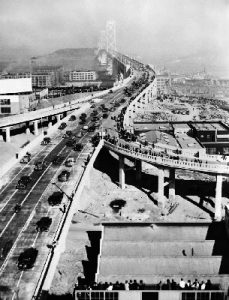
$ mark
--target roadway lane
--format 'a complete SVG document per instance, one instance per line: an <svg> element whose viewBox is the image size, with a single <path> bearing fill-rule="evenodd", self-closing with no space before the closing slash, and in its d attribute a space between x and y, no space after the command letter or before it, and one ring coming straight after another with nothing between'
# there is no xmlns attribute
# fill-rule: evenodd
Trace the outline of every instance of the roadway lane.
<svg viewBox="0 0 229 300"><path fill-rule="evenodd" d="M1 203L0 214L0 249L8 239L12 240L13 245L6 259L0 260L0 276L1 274L0 284L4 286L8 286L10 290L7 294L13 299L17 295L12 291L22 286L29 289L28 296L33 290L38 279L49 251L47 244L52 243L56 231L63 216L63 212L60 211L59 207L50 207L47 202L48 196L58 189L50 183L53 181L57 181L56 178L62 169L68 169L63 166L54 166L51 162L57 156L61 156L65 160L69 155L74 156L77 160L77 164L72 167L70 179L69 183L57 183L61 188L70 195L77 179L82 174L85 159L92 148L87 146L90 139L95 133L86 132L82 138L78 139L85 147L82 153L74 152L72 148L65 145L67 140L62 138L64 131L55 135L52 139L52 144L45 146L39 146L37 150L39 154L32 156L32 161L28 164L24 166L17 166L10 173L13 179L8 184L0 190ZM31 247L32 245L39 249L39 254L37 260L33 269L23 272L17 270L17 258L24 248ZM47 215L51 216L53 221L49 231L41 234L37 234L35 223L42 217ZM30 172L32 180L29 186L26 190L15 191L15 187L17 182L22 175L26 175ZM108 95L100 102L94 105L98 108L103 102L108 108L111 101L118 101L123 97L122 90ZM68 122L68 126L67 130L72 130L75 135L81 131L83 126L92 124L91 119L89 116L85 125L80 126L77 122ZM47 161L48 165L43 171L33 171L34 161L43 160ZM19 213L14 214L13 209L16 203L22 203L22 209ZM93 109L87 112L88 117ZM102 112L99 112L99 116L102 116Z"/></svg>

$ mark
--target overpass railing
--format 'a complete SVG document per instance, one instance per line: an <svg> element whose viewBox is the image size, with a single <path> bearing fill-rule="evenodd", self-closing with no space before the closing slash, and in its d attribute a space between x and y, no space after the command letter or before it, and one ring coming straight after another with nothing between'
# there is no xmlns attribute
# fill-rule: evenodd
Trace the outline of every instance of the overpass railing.
<svg viewBox="0 0 229 300"><path fill-rule="evenodd" d="M225 291L213 290L209 291L205 290L188 291L188 290L184 291L180 290L158 290L128 291L101 291L89 290L85 291L85 290L79 291L81 290L75 290L73 299L78 300L121 300L125 299L138 300L193 300L227 300L227 292Z"/></svg>
<svg viewBox="0 0 229 300"><path fill-rule="evenodd" d="M166 167L177 168L195 171L208 173L225 174L229 174L229 166L221 164L210 162L194 162L187 158L187 159L180 157L178 159L167 157L162 153L158 153L151 151L147 149L135 147L128 149L129 145L119 142L116 144L110 143L112 142L104 141L104 146L115 152L137 159L139 159L149 163L154 164L161 165Z"/></svg>

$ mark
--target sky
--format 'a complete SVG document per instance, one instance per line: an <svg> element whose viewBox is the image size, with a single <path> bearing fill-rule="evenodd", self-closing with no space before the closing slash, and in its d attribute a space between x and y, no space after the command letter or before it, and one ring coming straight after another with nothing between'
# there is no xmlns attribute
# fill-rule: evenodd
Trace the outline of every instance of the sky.
<svg viewBox="0 0 229 300"><path fill-rule="evenodd" d="M26 47L37 53L48 53L63 48L73 48L96 47L100 32L105 26L107 20L114 20L116 24L117 47L120 51L140 57L144 60L153 61L153 57L176 58L197 54L206 55L213 53L229 64L228 52L229 44L229 0L0 0L0 48L20 48Z"/></svg>

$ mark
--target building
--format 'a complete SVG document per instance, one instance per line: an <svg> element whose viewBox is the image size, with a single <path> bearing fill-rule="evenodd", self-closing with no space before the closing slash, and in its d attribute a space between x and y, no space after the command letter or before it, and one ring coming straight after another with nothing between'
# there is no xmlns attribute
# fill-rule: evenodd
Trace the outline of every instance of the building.
<svg viewBox="0 0 229 300"><path fill-rule="evenodd" d="M30 106L30 102L32 101L35 96L32 92L32 82L31 78L18 78L14 79L1 79L0 82L0 114L16 114L23 113L29 110Z"/></svg>
<svg viewBox="0 0 229 300"><path fill-rule="evenodd" d="M31 73L27 72L29 73L9 73L3 74L1 75L1 79L12 79L27 78L31 78Z"/></svg>
<svg viewBox="0 0 229 300"><path fill-rule="evenodd" d="M69 74L69 81L95 81L97 79L97 75L95 71L70 71Z"/></svg>
<svg viewBox="0 0 229 300"><path fill-rule="evenodd" d="M32 86L35 87L45 88L54 86L55 84L55 76L54 72L48 72L44 73L40 73L32 74Z"/></svg>
<svg viewBox="0 0 229 300"><path fill-rule="evenodd" d="M208 155L209 154L225 154L229 155L229 127L224 124L221 122L194 122L189 124L192 129L192 133L193 137L197 139L207 150Z"/></svg>
<svg viewBox="0 0 229 300"><path fill-rule="evenodd" d="M42 66L33 66L33 70L32 73L33 75L46 74L48 75L49 73L51 76L51 82L52 86L58 86L64 83L63 71L63 67L59 65L57 66L51 66L46 65Z"/></svg>
<svg viewBox="0 0 229 300"><path fill-rule="evenodd" d="M164 93L168 93L168 91L171 86L171 80L169 76L167 75L157 75L156 77L157 89L157 93L159 94Z"/></svg>

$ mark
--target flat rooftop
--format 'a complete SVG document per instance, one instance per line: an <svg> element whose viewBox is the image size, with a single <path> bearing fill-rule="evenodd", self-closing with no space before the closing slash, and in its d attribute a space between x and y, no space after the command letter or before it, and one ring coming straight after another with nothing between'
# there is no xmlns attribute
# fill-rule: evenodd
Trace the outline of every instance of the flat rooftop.
<svg viewBox="0 0 229 300"><path fill-rule="evenodd" d="M174 129L181 129L179 128L184 129L188 129L189 131L190 127L187 123L173 123L172 125Z"/></svg>
<svg viewBox="0 0 229 300"><path fill-rule="evenodd" d="M173 129L171 124L167 123L144 123L140 124L134 124L134 131L172 131Z"/></svg>
<svg viewBox="0 0 229 300"><path fill-rule="evenodd" d="M159 131L152 131L145 133L146 139L148 141L151 143L157 143L165 145L173 146L174 147L179 148L179 145L174 137L170 134Z"/></svg>
<svg viewBox="0 0 229 300"><path fill-rule="evenodd" d="M215 122L211 123L193 123L190 125L198 131L213 131L217 130L224 131L228 131L229 129L228 127L223 124L219 122Z"/></svg>
<svg viewBox="0 0 229 300"><path fill-rule="evenodd" d="M197 140L185 134L183 135L179 135L176 139L182 149L200 149L204 148L197 142Z"/></svg>

